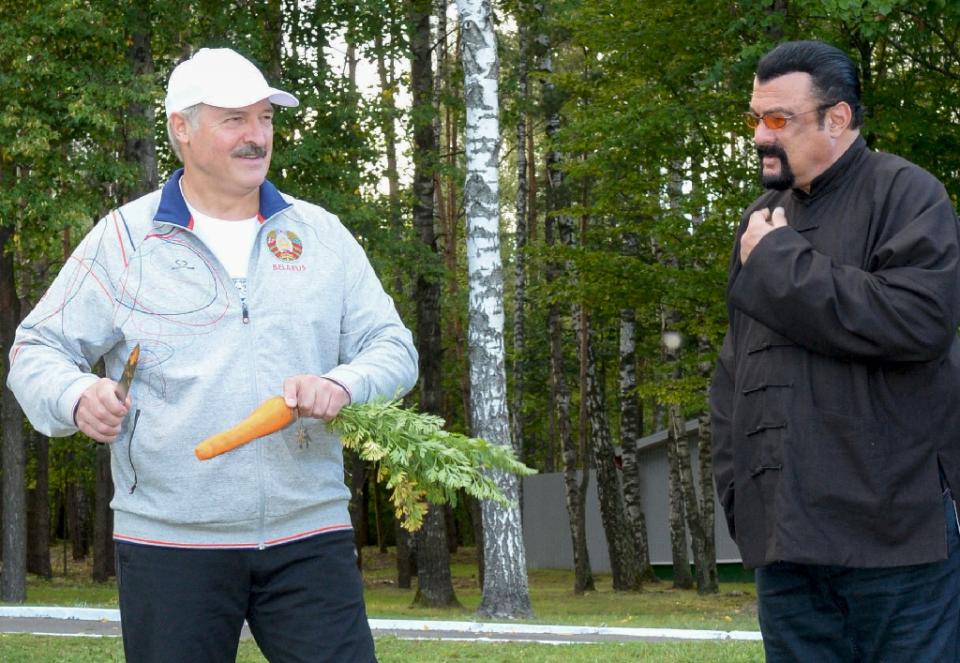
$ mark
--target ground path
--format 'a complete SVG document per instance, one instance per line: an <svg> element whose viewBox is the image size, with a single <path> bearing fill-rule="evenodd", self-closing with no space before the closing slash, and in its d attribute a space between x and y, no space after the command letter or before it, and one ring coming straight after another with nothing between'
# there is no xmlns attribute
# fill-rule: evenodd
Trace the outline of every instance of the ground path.
<svg viewBox="0 0 960 663"><path fill-rule="evenodd" d="M445 640L538 642L556 644L586 642L624 642L642 640L761 640L759 632L655 628L601 627L520 623L419 620L371 619L370 624L375 636L393 636L404 639L440 639ZM89 637L120 637L120 612L114 609L76 608L31 606L0 606L0 632ZM245 626L244 635L249 638L249 633Z"/></svg>

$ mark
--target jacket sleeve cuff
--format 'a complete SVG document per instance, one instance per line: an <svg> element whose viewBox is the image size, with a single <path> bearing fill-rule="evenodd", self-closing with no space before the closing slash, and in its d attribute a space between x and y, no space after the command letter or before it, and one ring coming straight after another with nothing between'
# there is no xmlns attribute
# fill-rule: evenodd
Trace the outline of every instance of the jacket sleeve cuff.
<svg viewBox="0 0 960 663"><path fill-rule="evenodd" d="M368 401L369 395L365 380L362 375L345 365L340 365L320 376L337 384L346 390L350 398L350 402L358 404Z"/></svg>
<svg viewBox="0 0 960 663"><path fill-rule="evenodd" d="M68 435L78 430L74 417L75 411L82 393L93 384L97 382L98 378L93 375L84 375L73 382L61 395L58 404L59 422L61 429L67 431L61 434Z"/></svg>
<svg viewBox="0 0 960 663"><path fill-rule="evenodd" d="M353 404L353 398L351 390L344 384L338 380L328 375L324 376L320 376L324 379L329 381L333 383L342 389L347 394L348 398L348 404Z"/></svg>

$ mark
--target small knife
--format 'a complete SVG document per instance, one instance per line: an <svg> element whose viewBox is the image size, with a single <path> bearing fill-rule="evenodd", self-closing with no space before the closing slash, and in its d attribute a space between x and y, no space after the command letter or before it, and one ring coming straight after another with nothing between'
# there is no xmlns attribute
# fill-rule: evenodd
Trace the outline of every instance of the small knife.
<svg viewBox="0 0 960 663"><path fill-rule="evenodd" d="M120 401L125 401L127 395L135 373L140 353L140 344L138 343L134 347L129 356L120 379L117 384L116 394Z"/></svg>

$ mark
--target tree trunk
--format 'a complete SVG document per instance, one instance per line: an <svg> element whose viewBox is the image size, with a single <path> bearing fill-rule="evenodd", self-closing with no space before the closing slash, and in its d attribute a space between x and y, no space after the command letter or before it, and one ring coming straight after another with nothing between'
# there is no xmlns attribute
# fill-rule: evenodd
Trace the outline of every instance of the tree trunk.
<svg viewBox="0 0 960 663"><path fill-rule="evenodd" d="M451 125L450 107L445 102L445 96L450 93L451 84L450 73L448 27L446 13L448 2L444 0L434 0L434 12L436 20L436 41L432 49L436 60L433 85L433 105L437 112L433 119L434 139L439 151L438 166L455 164L449 151L449 142L454 129ZM438 167L435 171L435 187L437 216L440 221L441 233L445 232L447 219L456 217L454 185L451 172L444 173L442 168ZM452 197L454 205L449 204Z"/></svg>
<svg viewBox="0 0 960 663"><path fill-rule="evenodd" d="M693 578L690 571L690 563L688 554L686 521L684 511L684 505L683 492L681 486L681 473L677 456L676 427L671 420L668 429L667 452L667 459L669 471L668 482L670 513L670 533L673 573L673 587L683 589L687 589L693 586ZM673 408L667 408L672 412Z"/></svg>
<svg viewBox="0 0 960 663"><path fill-rule="evenodd" d="M420 391L420 411L442 416L440 304L439 257L434 227L434 175L437 157L433 119L436 112L433 105L432 37L430 27L432 0L416 0L410 3L411 82L413 111L414 163L413 191L414 195L413 222L420 242L432 261L420 261L416 285L416 337L419 356ZM443 506L431 504L421 530L413 537L417 552L418 590L413 603L433 607L459 606L453 590Z"/></svg>
<svg viewBox="0 0 960 663"><path fill-rule="evenodd" d="M48 579L52 578L52 571L50 553L50 513L49 490L49 438L35 431L30 435L35 459L35 472L34 487L28 491L28 524L27 531L28 541L27 572L35 574Z"/></svg>
<svg viewBox="0 0 960 663"><path fill-rule="evenodd" d="M0 576L0 601L22 603L26 597L27 519L25 480L26 455L22 427L22 414L18 402L5 385L2 389L2 419L4 433L2 455L3 482L2 493L3 497L2 548L3 570Z"/></svg>
<svg viewBox="0 0 960 663"><path fill-rule="evenodd" d="M634 544L638 555L640 567L640 578L642 582L658 582L650 561L649 547L645 514L643 507L640 465L637 454L637 442L641 438L642 424L642 409L636 393L637 388L635 322L635 313L633 309L622 309L620 316L619 371L621 452L623 472L622 477L625 508Z"/></svg>
<svg viewBox="0 0 960 663"><path fill-rule="evenodd" d="M436 196L441 249L446 276L445 291L449 301L460 301L460 257L459 226L461 214L458 199L457 173L460 169L459 154L460 117L455 104L442 104L443 99L454 93L449 61L457 59L459 41L453 59L448 56L448 40L445 13L447 1L437 0L438 26L438 37L435 51L437 55L437 68L434 93L440 110L438 144L442 141L442 153L443 169L436 168ZM470 385L466 354L467 341L462 312L459 307L454 307L446 316L444 335L450 355L447 364L455 366L459 387L455 403L453 392L444 401L445 420L451 421L454 412L460 410L463 414L465 428L470 430ZM441 20L441 5L445 15Z"/></svg>
<svg viewBox="0 0 960 663"><path fill-rule="evenodd" d="M716 555L716 543L714 534L715 520L714 498L715 490L713 481L711 447L711 430L709 413L705 412L698 417L698 444L700 510L704 540L703 544L704 552L704 569L698 576L698 592L702 594L719 592L719 584Z"/></svg>
<svg viewBox="0 0 960 663"><path fill-rule="evenodd" d="M377 480L377 467L376 464L370 473L369 479L368 492L372 494L375 523L376 539L379 552L384 554L387 553L387 542L383 527L381 508L381 491L380 486Z"/></svg>
<svg viewBox="0 0 960 663"><path fill-rule="evenodd" d="M674 588L691 588L694 582L690 569L687 540L688 527L693 543L695 562L700 559L702 548L698 548L699 526L695 506L688 498L690 485L686 470L689 466L689 450L686 441L685 423L679 405L675 403L666 403L666 413L668 433L667 446L667 458L669 469L670 521L671 546L673 562ZM679 349L682 340L676 329L675 311L664 308L661 314L662 351L664 363L669 367L673 379L680 378ZM663 262L673 267L670 257ZM655 247L655 252L661 260L660 253Z"/></svg>
<svg viewBox="0 0 960 663"><path fill-rule="evenodd" d="M693 553L695 574L698 591L704 594L707 583L707 565L705 555L705 537L692 469L689 445L685 425L680 406L674 404L669 407L670 417L670 425L673 432L672 441L675 446L675 452L680 478L680 486Z"/></svg>
<svg viewBox="0 0 960 663"><path fill-rule="evenodd" d="M363 566L363 549L367 542L367 519L365 509L366 504L365 495L368 482L367 478L366 465L357 452L352 450L344 450L344 463L351 494L349 505L349 512L353 529L358 568L362 570Z"/></svg>
<svg viewBox="0 0 960 663"><path fill-rule="evenodd" d="M422 528L416 533L418 570L418 588L412 604L425 607L461 607L453 589L449 558L449 551L446 533L446 519L443 505L430 504Z"/></svg>
<svg viewBox="0 0 960 663"><path fill-rule="evenodd" d="M498 58L493 16L489 0L458 0L463 58L466 117L466 182L464 188L464 207L466 211L469 300L468 346L470 359L472 432L492 444L511 445L509 418L507 410L505 356L503 336L504 322L503 269L500 253L498 160L500 143L499 128ZM493 471L492 477L503 494L514 503L508 508L487 500L483 504L485 574L479 614L487 617L514 618L532 616L526 573L526 563L519 504L519 478L501 471Z"/></svg>
<svg viewBox="0 0 960 663"><path fill-rule="evenodd" d="M412 543L412 537L411 533L401 526L399 520L395 519L394 524L396 542L397 588L410 589L412 577L417 574L415 555Z"/></svg>
<svg viewBox="0 0 960 663"><path fill-rule="evenodd" d="M514 256L514 298L512 375L511 426L514 448L518 458L523 459L525 443L524 418L525 331L526 263L527 217L527 174L526 133L527 111L521 110L516 127L516 172L517 176L515 241ZM519 48L518 75L518 104L521 109L527 108L528 88L528 46L529 36L525 18L518 11L518 34Z"/></svg>
<svg viewBox="0 0 960 663"><path fill-rule="evenodd" d="M98 444L96 448L96 466L94 508L93 562L92 577L95 582L105 582L111 577L115 575L115 549L112 541L113 529L113 513L109 506L113 496L114 488L111 475L111 455L109 446L104 444Z"/></svg>
<svg viewBox="0 0 960 663"><path fill-rule="evenodd" d="M2 553L3 567L0 576L0 601L22 603L26 597L27 517L25 472L26 468L26 449L23 431L23 413L12 392L6 386L6 377L9 373L9 354L20 319L20 306L15 287L13 251L8 250L8 241L12 235L12 228L0 226L0 366L3 383L0 387L0 419L2 434L2 495L3 501L2 528Z"/></svg>
<svg viewBox="0 0 960 663"><path fill-rule="evenodd" d="M704 536L704 561L703 584L697 588L700 593L715 593L719 591L715 534L715 507L714 496L716 492L713 479L710 413L704 410L698 417L698 443L700 515ZM701 335L698 339L698 351L700 356L699 371L707 386L713 369L714 362L704 358L710 353L710 341ZM709 391L708 385L704 390ZM708 395L704 394L705 401Z"/></svg>
<svg viewBox="0 0 960 663"><path fill-rule="evenodd" d="M67 497L67 532L70 544L72 560L78 561L85 559L89 551L89 538L88 534L89 512L88 498L84 489L80 484L73 482L68 484Z"/></svg>
<svg viewBox="0 0 960 663"><path fill-rule="evenodd" d="M586 541L586 493L589 482L589 466L585 435L581 435L579 445L573 440L571 399L564 368L563 338L570 336L564 329L559 303L551 303L548 309L548 325L550 341L550 378L552 409L555 414L564 469L565 498L571 535L575 569L574 592L578 594L595 589ZM545 229L545 240L548 247L554 247L558 242L568 246L573 243L572 222L566 215L555 213L566 206L560 153L552 149L546 154L547 202ZM546 132L549 139L555 138L561 123L554 85L546 76L540 82L546 118ZM554 72L547 35L539 34L537 40L542 49L536 69L547 74ZM570 271L571 265L562 265L554 260L547 263L545 277L548 284L557 281L565 271ZM543 7L538 2L536 8L542 15Z"/></svg>
<svg viewBox="0 0 960 663"><path fill-rule="evenodd" d="M544 473L556 473L556 455L559 445L558 419L555 395L552 384L552 348L548 357L548 363L551 368L548 372L548 383L550 387L548 394L548 402L545 438L544 446L543 469ZM548 331L549 329L549 315L548 317Z"/></svg>
<svg viewBox="0 0 960 663"><path fill-rule="evenodd" d="M397 114L396 100L397 88L393 70L394 58L386 55L382 34L376 33L375 38L376 61L381 93L380 127L384 137L386 162L386 174L388 189L389 223L397 238L402 237L403 226L400 203L400 184L397 163L397 135L395 121ZM396 296L403 292L403 279L399 269L394 276L394 288Z"/></svg>
<svg viewBox="0 0 960 663"><path fill-rule="evenodd" d="M286 35L284 29L282 0L266 0L262 5L262 23L263 27L262 40L269 45L267 61L263 63L268 80L275 84L282 79L283 46Z"/></svg>
<svg viewBox="0 0 960 663"><path fill-rule="evenodd" d="M641 589L639 556L633 542L626 515L605 409L601 381L598 376L592 334L585 310L581 307L577 316L581 331L581 354L585 370L582 400L586 399L587 411L590 423L593 458L597 473L597 486L602 521L608 546L614 590L633 591Z"/></svg>
<svg viewBox="0 0 960 663"><path fill-rule="evenodd" d="M448 552L452 555L458 551L460 540L458 533L457 521L455 509L451 504L448 503L443 505L444 514L446 526L446 535Z"/></svg>
<svg viewBox="0 0 960 663"><path fill-rule="evenodd" d="M57 492L56 520L56 524L54 528L55 536L61 540L60 551L60 566L63 575L67 575L68 571L68 557L67 514L66 498L67 492L65 476Z"/></svg>
<svg viewBox="0 0 960 663"><path fill-rule="evenodd" d="M130 103L125 120L124 156L126 161L138 164L138 174L136 182L127 190L122 192L122 199L131 200L157 188L158 178L155 139L155 129L156 121L154 104L137 101ZM154 75L154 63L151 42L151 0L141 0L128 4L125 19L127 35L127 61L131 72L139 78L148 79Z"/></svg>
<svg viewBox="0 0 960 663"><path fill-rule="evenodd" d="M348 42L346 52L346 62L348 70L348 79L351 83L351 92L355 94L359 99L359 90L357 86L357 72L359 61L356 52L356 46L353 42Z"/></svg>
<svg viewBox="0 0 960 663"><path fill-rule="evenodd" d="M388 192L390 227L396 230L400 229L402 225L400 210L400 189L397 162L397 139L395 126L396 106L396 83L393 79L392 72L387 66L386 57L382 50L382 35L376 34L376 44L378 52L377 67L381 88L382 103L384 106L381 117L381 129L384 135L387 163L386 174L388 186Z"/></svg>
<svg viewBox="0 0 960 663"><path fill-rule="evenodd" d="M484 554L484 538L483 517L480 502L474 498L469 496L465 496L465 500L468 508L474 540L476 555L476 559L478 570L478 587L483 589L485 567Z"/></svg>
<svg viewBox="0 0 960 663"><path fill-rule="evenodd" d="M703 550L701 531L695 495L691 500L692 476L689 472L690 460L684 421L680 403L675 400L665 403L668 432L667 453L669 473L671 545L673 556L674 587L688 588L693 586L688 554L687 535L689 530L696 567L701 568ZM666 304L661 309L661 351L663 361L672 380L677 381L682 377L680 362L680 350L683 339L678 327L679 313L673 308ZM673 161L667 186L670 210L677 214L679 209L679 202L683 193L683 163ZM655 241L652 249L656 259L666 270L679 270L679 265L675 256L662 251Z"/></svg>
<svg viewBox="0 0 960 663"><path fill-rule="evenodd" d="M595 589L586 542L585 511L585 497L589 476L589 464L580 458L571 432L570 396L563 370L562 353L563 330L560 320L559 305L551 304L548 314L548 325L550 341L550 385L553 408L557 413L556 420L561 443L564 472L565 499L569 522L575 570L574 593L579 594ZM548 218L547 225L548 244L552 242L552 223Z"/></svg>

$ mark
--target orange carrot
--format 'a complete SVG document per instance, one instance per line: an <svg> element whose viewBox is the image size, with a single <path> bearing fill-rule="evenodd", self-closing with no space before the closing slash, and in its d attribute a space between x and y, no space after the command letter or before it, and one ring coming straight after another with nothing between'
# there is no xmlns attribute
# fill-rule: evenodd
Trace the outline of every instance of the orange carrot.
<svg viewBox="0 0 960 663"><path fill-rule="evenodd" d="M278 396L267 399L262 403L245 419L229 429L214 435L199 443L195 449L195 454L199 460L207 460L224 453L258 438L280 430L294 421L295 417L294 410L286 405L283 397Z"/></svg>

